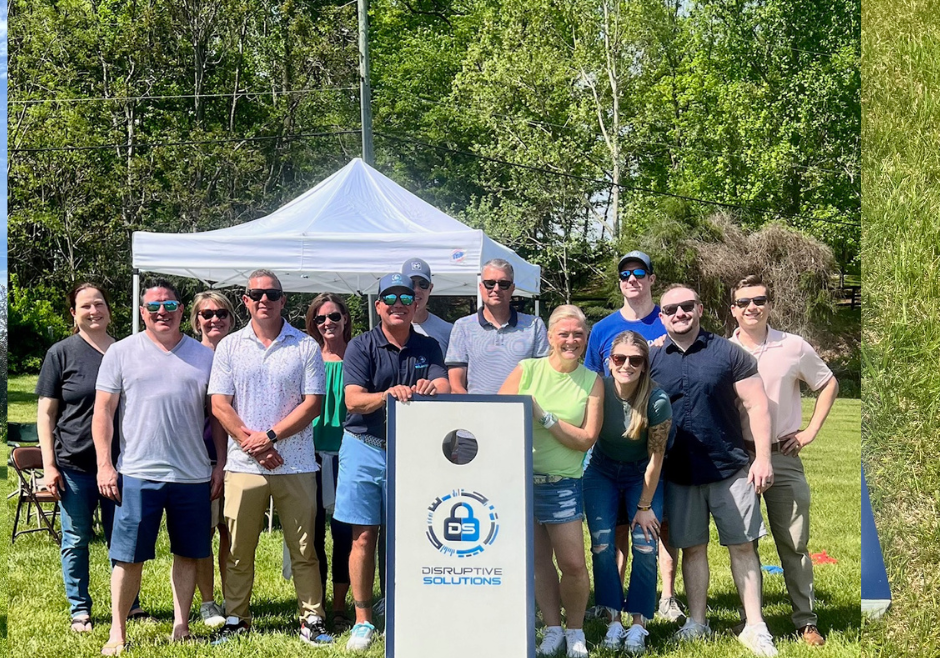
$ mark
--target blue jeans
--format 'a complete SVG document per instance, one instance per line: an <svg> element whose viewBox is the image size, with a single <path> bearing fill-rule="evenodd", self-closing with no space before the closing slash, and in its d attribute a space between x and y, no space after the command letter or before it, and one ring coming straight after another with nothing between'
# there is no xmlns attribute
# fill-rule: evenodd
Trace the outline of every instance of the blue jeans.
<svg viewBox="0 0 940 658"><path fill-rule="evenodd" d="M61 548L61 562L64 584L72 618L91 613L92 601L89 592L89 544L94 537L93 520L95 508L100 504L102 521L106 540L110 543L114 512L114 502L101 496L98 489L96 474L90 474L64 468L59 468L65 485L61 492L60 511L62 537ZM139 608L139 601L136 597L132 609Z"/></svg>
<svg viewBox="0 0 940 658"><path fill-rule="evenodd" d="M614 610L641 615L651 620L654 616L656 601L658 544L656 540L647 540L639 527L632 532L632 560L628 592L625 600L617 566L615 540L619 506L622 500L632 520L642 493L648 460L637 462L620 462L609 458L596 448L583 478L584 505L592 544L592 556L596 603ZM663 484L660 479L650 507L660 521L663 511Z"/></svg>

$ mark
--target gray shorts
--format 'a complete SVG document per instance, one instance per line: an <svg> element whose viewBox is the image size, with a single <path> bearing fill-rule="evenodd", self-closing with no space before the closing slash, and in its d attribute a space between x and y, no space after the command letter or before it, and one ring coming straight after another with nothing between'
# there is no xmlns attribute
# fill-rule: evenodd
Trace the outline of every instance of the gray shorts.
<svg viewBox="0 0 940 658"><path fill-rule="evenodd" d="M749 468L745 467L729 478L709 484L687 486L666 481L665 494L665 517L669 519L669 544L678 549L707 544L709 540L709 514L714 517L721 545L725 546L749 543L765 535L766 531L762 519L759 499L752 484L747 482Z"/></svg>

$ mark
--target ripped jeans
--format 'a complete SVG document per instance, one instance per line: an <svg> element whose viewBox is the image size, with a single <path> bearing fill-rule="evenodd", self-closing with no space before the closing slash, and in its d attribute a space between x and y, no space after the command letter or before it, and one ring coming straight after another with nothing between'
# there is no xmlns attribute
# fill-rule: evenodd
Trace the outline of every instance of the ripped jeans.
<svg viewBox="0 0 940 658"><path fill-rule="evenodd" d="M584 506L592 543L591 547L596 604L631 614L640 614L649 620L654 617L656 602L658 541L647 540L639 526L631 534L632 559L628 591L625 599L617 567L615 540L619 506L623 503L631 520L641 497L648 460L637 462L622 462L609 458L599 449L595 448L592 458L583 476ZM658 519L662 522L663 506L663 484L661 479L652 500L652 509Z"/></svg>

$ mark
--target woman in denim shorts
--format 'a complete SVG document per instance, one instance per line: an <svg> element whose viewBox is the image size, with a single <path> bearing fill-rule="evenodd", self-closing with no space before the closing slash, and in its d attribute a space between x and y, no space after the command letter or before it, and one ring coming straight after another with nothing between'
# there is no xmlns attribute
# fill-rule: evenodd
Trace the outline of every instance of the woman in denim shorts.
<svg viewBox="0 0 940 658"><path fill-rule="evenodd" d="M576 306L564 305L553 311L548 324L548 338L551 349L548 358L522 360L499 390L500 394L532 395L536 424L533 432L535 583L536 599L547 627L537 654L551 656L567 646L567 655L572 658L584 658L588 655L583 629L583 621L589 595L590 585L585 560L582 524L583 515L581 477L584 454L595 442L602 424L603 386L602 379L579 363L587 343L588 331L585 316ZM567 614L567 631L561 629L561 605ZM559 584L553 554L562 575Z"/></svg>
<svg viewBox="0 0 940 658"><path fill-rule="evenodd" d="M649 348L645 338L633 331L625 331L614 339L608 361L611 376L604 380L604 418L602 428L590 462L584 474L584 500L591 540L596 603L607 610L609 625L603 646L616 650L622 647L631 655L645 652L646 623L655 613L656 600L658 540L663 508L663 489L661 473L672 417L669 397L651 381L649 370ZM632 561L628 593L624 599L621 577L616 562L615 537L619 510L625 506L630 516ZM621 610L632 615L632 625L625 631L621 621Z"/></svg>

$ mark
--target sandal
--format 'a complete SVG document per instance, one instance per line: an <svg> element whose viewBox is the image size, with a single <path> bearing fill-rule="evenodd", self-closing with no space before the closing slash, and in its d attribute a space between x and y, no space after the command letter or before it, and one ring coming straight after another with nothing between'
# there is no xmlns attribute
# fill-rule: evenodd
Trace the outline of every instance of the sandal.
<svg viewBox="0 0 940 658"><path fill-rule="evenodd" d="M347 615L345 611L336 611L331 614L331 624L334 631L338 634L340 634L352 628L353 624L352 620Z"/></svg>
<svg viewBox="0 0 940 658"><path fill-rule="evenodd" d="M155 621L154 617L139 607L129 612L128 617L128 621Z"/></svg>
<svg viewBox="0 0 940 658"><path fill-rule="evenodd" d="M72 618L71 623L71 631L78 633L85 633L93 631L92 624L90 616L86 614L82 615L78 615Z"/></svg>
<svg viewBox="0 0 940 658"><path fill-rule="evenodd" d="M105 644L101 650L101 656L118 656L128 649L128 645L127 642L115 641L110 641Z"/></svg>

